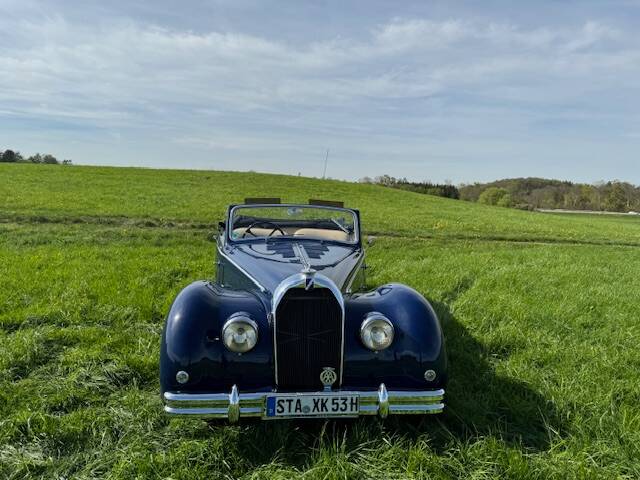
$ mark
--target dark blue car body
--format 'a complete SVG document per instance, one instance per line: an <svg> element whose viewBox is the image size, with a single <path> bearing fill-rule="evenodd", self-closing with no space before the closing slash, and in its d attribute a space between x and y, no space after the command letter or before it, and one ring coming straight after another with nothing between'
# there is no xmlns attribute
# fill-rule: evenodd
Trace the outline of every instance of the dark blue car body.
<svg viewBox="0 0 640 480"><path fill-rule="evenodd" d="M346 415L337 412L314 415L324 417L405 413L421 414L442 412L447 366L443 335L436 313L424 297L410 287L395 283L383 285L366 291L366 271L365 254L359 230L359 211L346 209L357 218L357 241L349 244L330 240L281 236L237 242L229 233L232 205L226 220L221 225L217 240L216 279L193 282L178 294L168 314L162 336L160 362L160 384L167 413L237 420L244 417L268 418L266 405L270 398L280 395L337 395L342 392L360 398L359 410ZM312 385L319 372L309 351L293 352L302 360L293 364L278 364L276 349L295 348L295 341L307 341L301 335L325 335L304 330L305 314L291 320L300 329L293 340L276 332L274 298L275 292L287 292L286 281L300 288L299 293L327 287L343 304L342 332L333 332L342 345L327 345L341 352L339 362L334 366L339 376L329 389L318 380L317 386ZM221 333L225 322L238 312L250 318L257 324L258 340L252 350L242 353L233 352L224 346ZM395 333L391 345L379 352L366 347L361 339L363 321L371 311L390 319ZM281 380L286 373L309 382L308 387L292 389ZM295 278L312 279L311 288L295 284ZM188 381L180 383L178 372L188 372ZM294 369L315 370L298 372Z"/></svg>

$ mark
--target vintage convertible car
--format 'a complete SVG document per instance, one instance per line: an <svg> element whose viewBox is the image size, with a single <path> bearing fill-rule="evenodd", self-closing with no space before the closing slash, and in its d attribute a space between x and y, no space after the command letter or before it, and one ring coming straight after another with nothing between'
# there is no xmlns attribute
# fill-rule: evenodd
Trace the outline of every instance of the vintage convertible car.
<svg viewBox="0 0 640 480"><path fill-rule="evenodd" d="M358 210L344 208L337 202L309 201L309 205L280 203L279 199L247 199L245 204L229 206L226 220L218 225L216 281L195 281L178 294L167 317L161 341L160 384L166 413L224 419L234 422L246 417L269 419L308 417L355 417L361 415L428 414L441 412L447 375L444 341L439 321L429 302L415 290L400 284L387 284L364 293L366 266Z"/></svg>

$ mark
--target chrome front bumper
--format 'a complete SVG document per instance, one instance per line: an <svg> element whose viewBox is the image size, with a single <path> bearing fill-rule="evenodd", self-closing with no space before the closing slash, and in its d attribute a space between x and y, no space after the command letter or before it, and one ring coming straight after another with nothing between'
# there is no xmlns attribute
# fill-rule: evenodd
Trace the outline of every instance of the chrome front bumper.
<svg viewBox="0 0 640 480"><path fill-rule="evenodd" d="M236 422L241 418L258 417L271 420L293 417L266 417L266 398L276 392L240 393L234 384L230 393L202 394L193 394L169 392L165 392L163 398L165 404L164 409L168 414L197 416L215 419L226 419L232 423ZM377 391L347 391L317 392L318 396L330 393L341 394L357 394L359 398L359 410L358 415L377 415L384 418L391 414L433 414L442 412L444 408L444 389L425 391L388 391L382 383ZM326 418L337 417L337 415L328 415L324 416L307 416L303 418ZM285 395L295 395L295 393L288 393Z"/></svg>

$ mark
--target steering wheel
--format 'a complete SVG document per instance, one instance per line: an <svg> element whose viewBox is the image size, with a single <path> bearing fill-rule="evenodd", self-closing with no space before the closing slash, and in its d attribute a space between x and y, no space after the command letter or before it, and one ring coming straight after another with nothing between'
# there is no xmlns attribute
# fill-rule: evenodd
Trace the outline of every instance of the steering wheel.
<svg viewBox="0 0 640 480"><path fill-rule="evenodd" d="M245 238L247 234L249 234L254 237L259 237L250 230L254 227L260 225L268 225L274 227L271 232L266 237L270 237L276 232L280 232L281 235L287 235L275 222L263 220L259 220L252 223L247 227L241 238Z"/></svg>

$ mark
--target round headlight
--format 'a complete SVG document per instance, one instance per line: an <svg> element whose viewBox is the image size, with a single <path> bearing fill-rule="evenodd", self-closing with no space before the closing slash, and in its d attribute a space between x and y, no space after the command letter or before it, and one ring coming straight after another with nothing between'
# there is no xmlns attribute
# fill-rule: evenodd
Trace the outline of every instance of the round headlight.
<svg viewBox="0 0 640 480"><path fill-rule="evenodd" d="M247 316L238 314L230 317L225 323L222 329L222 334L223 342L226 348L233 352L242 353L249 351L256 345L258 338L258 327L256 323Z"/></svg>
<svg viewBox="0 0 640 480"><path fill-rule="evenodd" d="M371 350L377 351L382 350L390 346L393 341L394 335L394 329L390 320L383 315L377 312L370 312L362 323L360 330L361 339L364 345Z"/></svg>

